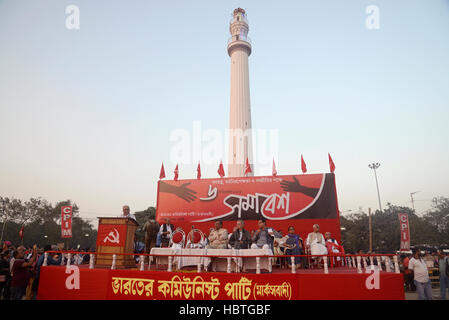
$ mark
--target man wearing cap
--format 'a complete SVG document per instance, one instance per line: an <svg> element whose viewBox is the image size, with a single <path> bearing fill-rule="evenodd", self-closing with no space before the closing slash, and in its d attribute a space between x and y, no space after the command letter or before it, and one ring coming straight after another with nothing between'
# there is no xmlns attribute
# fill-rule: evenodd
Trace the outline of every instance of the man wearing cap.
<svg viewBox="0 0 449 320"><path fill-rule="evenodd" d="M137 221L135 215L130 213L130 209L128 205L124 205L123 208L123 217L134 219L136 221Z"/></svg>

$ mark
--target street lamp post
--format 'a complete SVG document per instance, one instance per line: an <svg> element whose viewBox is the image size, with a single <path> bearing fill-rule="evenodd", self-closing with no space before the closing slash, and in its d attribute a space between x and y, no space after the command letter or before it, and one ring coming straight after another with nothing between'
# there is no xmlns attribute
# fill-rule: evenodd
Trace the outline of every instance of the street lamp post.
<svg viewBox="0 0 449 320"><path fill-rule="evenodd" d="M411 193L410 194L411 200L413 212L416 213L415 211L414 200L413 195L421 191L416 191Z"/></svg>
<svg viewBox="0 0 449 320"><path fill-rule="evenodd" d="M380 163L373 163L368 165L370 169L373 169L375 175L376 185L378 196L379 206L381 212L382 210L382 208L381 203L379 190L378 183L377 175L376 170L380 167Z"/></svg>

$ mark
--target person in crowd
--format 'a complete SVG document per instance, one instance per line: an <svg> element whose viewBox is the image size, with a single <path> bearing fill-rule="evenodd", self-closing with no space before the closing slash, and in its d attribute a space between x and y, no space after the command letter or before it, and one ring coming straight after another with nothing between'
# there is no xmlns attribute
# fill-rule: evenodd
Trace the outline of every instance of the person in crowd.
<svg viewBox="0 0 449 320"><path fill-rule="evenodd" d="M313 256L320 255L325 255L328 253L325 244L325 240L323 235L319 232L320 228L318 224L314 224L313 227L313 232L309 233L306 240L306 246L310 251L311 256L312 254L313 265L318 265L318 261L320 261L322 257L313 257Z"/></svg>
<svg viewBox="0 0 449 320"><path fill-rule="evenodd" d="M252 249L270 249L274 252L273 244L274 240L273 237L280 238L283 236L280 233L275 230L271 228L266 228L266 220L261 218L258 222L259 229L255 231L255 232L252 238L252 242L253 242L251 246Z"/></svg>
<svg viewBox="0 0 449 320"><path fill-rule="evenodd" d="M249 249L249 248L251 244L251 236L249 232L245 229L244 228L244 222L242 219L238 219L236 223L236 228L229 238L229 243L232 248L237 249Z"/></svg>
<svg viewBox="0 0 449 320"><path fill-rule="evenodd" d="M36 259L37 253L37 247L35 244L33 248L33 253L31 258L28 262L24 259L25 253L25 249L22 245L18 247L16 253L16 258L13 265L11 285L11 300L21 300L26 293L28 283L31 276L30 269L33 265Z"/></svg>
<svg viewBox="0 0 449 320"><path fill-rule="evenodd" d="M302 255L303 253L302 249L303 245L303 241L301 237L297 234L295 233L295 229L292 225L288 227L288 232L287 239L285 243L286 251L285 249L285 254L288 255ZM294 257L295 268L300 268L301 266L301 257ZM291 262L292 264L291 258L287 258L287 262L289 267L291 268Z"/></svg>
<svg viewBox="0 0 449 320"><path fill-rule="evenodd" d="M3 300L9 300L10 296L10 285L11 277L10 273L9 262L10 256L11 254L9 250L5 250L1 253L0 258L0 298L3 298Z"/></svg>
<svg viewBox="0 0 449 320"><path fill-rule="evenodd" d="M438 250L438 255L439 261L438 259L440 287L441 296L441 300L446 300L446 290L449 289L449 259L442 250Z"/></svg>
<svg viewBox="0 0 449 320"><path fill-rule="evenodd" d="M413 273L414 277L414 281L417 291L419 300L432 300L432 293L431 282L429 276L427 265L425 261L421 256L420 250L416 249L413 252L413 258L409 262L409 270Z"/></svg>
<svg viewBox="0 0 449 320"><path fill-rule="evenodd" d="M404 284L405 282L406 291L412 291L412 288L413 276L408 267L409 267L409 263L410 259L408 255L403 255L402 259L402 263L404 275Z"/></svg>
<svg viewBox="0 0 449 320"><path fill-rule="evenodd" d="M152 248L156 246L158 232L160 228L160 227L156 220L154 219L150 219L144 224L143 229L145 233L145 253L149 254Z"/></svg>
<svg viewBox="0 0 449 320"><path fill-rule="evenodd" d="M17 256L17 250L14 250L12 253L12 254L9 261L10 267L10 272L12 278L13 275L13 267L15 260Z"/></svg>
<svg viewBox="0 0 449 320"><path fill-rule="evenodd" d="M85 264L89 264L90 260L90 256L89 251L90 253L90 248L86 247L88 248L85 248L85 254L83 256L82 262L80 263Z"/></svg>
<svg viewBox="0 0 449 320"><path fill-rule="evenodd" d="M223 227L223 222L220 220L216 221L215 222L214 229L212 229L209 235L208 239L209 243L207 247L213 249L225 249L227 248L228 238L228 231L224 228Z"/></svg>
<svg viewBox="0 0 449 320"><path fill-rule="evenodd" d="M434 268L435 264L435 260L434 259L430 253L429 251L426 251L425 255L423 259L424 260L426 264L428 269L433 268Z"/></svg>
<svg viewBox="0 0 449 320"><path fill-rule="evenodd" d="M165 223L160 226L159 231L161 243L161 247L169 247L171 235L175 230L174 226L170 223L170 219L169 218L165 218Z"/></svg>
<svg viewBox="0 0 449 320"><path fill-rule="evenodd" d="M137 221L135 215L130 213L130 207L128 205L124 205L122 208L123 213L123 217L130 218L136 221Z"/></svg>

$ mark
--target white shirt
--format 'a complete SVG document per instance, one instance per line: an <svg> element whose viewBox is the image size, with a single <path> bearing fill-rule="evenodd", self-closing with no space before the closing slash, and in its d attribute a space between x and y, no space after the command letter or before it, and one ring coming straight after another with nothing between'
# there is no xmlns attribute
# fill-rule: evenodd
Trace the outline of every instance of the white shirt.
<svg viewBox="0 0 449 320"><path fill-rule="evenodd" d="M319 243L323 245L325 244L324 236L321 233L317 232L318 233L313 232L311 233L309 233L306 240L306 244L309 245L316 243Z"/></svg>
<svg viewBox="0 0 449 320"><path fill-rule="evenodd" d="M136 221L137 222L135 215L130 213L128 216L121 215L123 216L120 217L130 218Z"/></svg>
<svg viewBox="0 0 449 320"><path fill-rule="evenodd" d="M414 271L414 280L415 280L421 283L427 283L429 280L429 276L427 267L426 262L422 259L417 259L413 257L413 258L410 259L408 269Z"/></svg>
<svg viewBox="0 0 449 320"><path fill-rule="evenodd" d="M170 237L173 231L171 229L170 224L167 224L167 228L166 226L167 230L165 231L169 233L168 236L169 237ZM163 226L166 224L163 224L160 226L159 233L162 233L163 231Z"/></svg>

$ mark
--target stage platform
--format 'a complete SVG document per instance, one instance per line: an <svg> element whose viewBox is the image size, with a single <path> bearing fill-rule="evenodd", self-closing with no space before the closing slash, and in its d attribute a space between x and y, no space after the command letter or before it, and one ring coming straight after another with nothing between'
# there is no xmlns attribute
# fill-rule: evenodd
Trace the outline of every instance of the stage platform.
<svg viewBox="0 0 449 320"><path fill-rule="evenodd" d="M403 274L383 271L372 273L357 273L357 269L344 267L330 268L326 275L323 269L297 269L295 274L288 268L273 267L272 273L263 272L259 275L254 272L236 273L210 272L196 272L196 270L186 270L171 272L160 270L141 271L137 268L112 270L108 268L101 268L89 269L87 264L79 266L42 266L37 299L44 300L160 300L315 300L404 300Z"/></svg>

